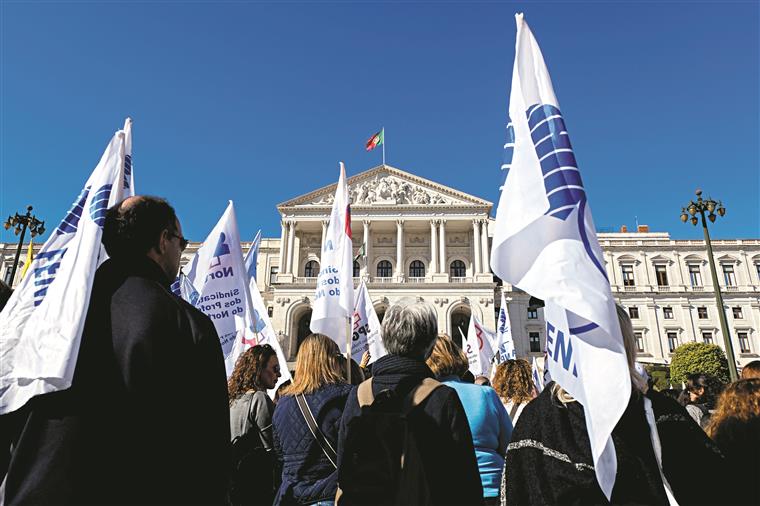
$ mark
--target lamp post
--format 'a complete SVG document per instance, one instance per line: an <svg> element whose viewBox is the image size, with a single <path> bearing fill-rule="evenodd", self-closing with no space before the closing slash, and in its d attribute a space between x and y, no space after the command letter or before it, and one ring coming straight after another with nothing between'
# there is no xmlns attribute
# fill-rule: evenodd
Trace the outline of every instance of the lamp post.
<svg viewBox="0 0 760 506"><path fill-rule="evenodd" d="M33 206L28 206L26 215L20 215L16 212L14 216L9 216L3 226L7 230L14 226L14 234L20 236L18 245L8 284L12 285L14 279L27 229L30 231L31 237L38 235L44 234L45 230L44 225L44 221L40 221L31 213Z"/></svg>
<svg viewBox="0 0 760 506"><path fill-rule="evenodd" d="M711 223L715 222L717 216L723 217L726 211L721 201L715 201L709 198L705 200L701 197L702 192L699 188L696 192L697 200L689 202L687 206L682 209L682 213L680 217L682 222L690 221L695 227L699 221L696 215L700 214L708 254L708 258L721 327L728 363L731 381L736 381L738 376L732 343L728 328L723 301L715 265L713 252L706 219L705 212L709 213L707 217Z"/></svg>

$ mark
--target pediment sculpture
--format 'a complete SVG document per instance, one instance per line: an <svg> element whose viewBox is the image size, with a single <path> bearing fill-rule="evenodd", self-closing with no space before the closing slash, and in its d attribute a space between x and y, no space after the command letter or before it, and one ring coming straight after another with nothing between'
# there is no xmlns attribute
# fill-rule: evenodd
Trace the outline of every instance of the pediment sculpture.
<svg viewBox="0 0 760 506"><path fill-rule="evenodd" d="M439 193L388 175L377 175L372 179L356 183L350 186L349 193L352 205L426 205L455 204L454 200ZM332 205L334 198L334 194L325 194L311 204L316 205Z"/></svg>

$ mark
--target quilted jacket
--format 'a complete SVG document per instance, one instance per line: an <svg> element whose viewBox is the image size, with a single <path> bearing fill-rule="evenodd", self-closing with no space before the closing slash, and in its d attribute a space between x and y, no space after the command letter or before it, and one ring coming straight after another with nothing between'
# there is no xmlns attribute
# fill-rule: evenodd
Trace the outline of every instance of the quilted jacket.
<svg viewBox="0 0 760 506"><path fill-rule="evenodd" d="M275 447L282 466L282 481L273 505L310 504L318 501L334 499L337 489L337 471L327 458L311 433L293 396L285 396L279 400L273 416ZM320 428L329 442L337 449L338 431L341 417L349 392L355 387L345 384L329 384L313 393L304 396Z"/></svg>

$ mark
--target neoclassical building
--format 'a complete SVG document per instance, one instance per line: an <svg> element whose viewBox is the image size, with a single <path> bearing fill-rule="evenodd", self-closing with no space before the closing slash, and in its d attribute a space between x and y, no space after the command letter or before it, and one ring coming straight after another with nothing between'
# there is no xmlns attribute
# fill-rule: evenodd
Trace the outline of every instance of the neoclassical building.
<svg viewBox="0 0 760 506"><path fill-rule="evenodd" d="M545 334L542 309L531 304L531 296L494 277L489 268L490 240L492 233L491 202L384 164L349 178L355 254L364 253L354 264L354 281L365 280L379 317L395 301L404 297L417 297L432 304L437 311L439 329L458 340L467 330L470 315L473 310L487 327L494 328L502 291L504 292L519 356L542 356ZM672 240L667 233L652 233L644 226L636 231L598 234L614 296L629 310L636 334L640 362L668 364L672 350L680 344L693 341L723 343L704 241ZM258 285L286 356L293 361L300 342L309 332L309 324L320 259L320 253L335 190L335 183L279 204L281 223L280 238L263 238L257 264ZM734 350L740 366L760 356L760 239L712 241ZM7 271L15 253L15 245L0 244ZM190 245L184 255L185 263L198 249L198 243Z"/></svg>

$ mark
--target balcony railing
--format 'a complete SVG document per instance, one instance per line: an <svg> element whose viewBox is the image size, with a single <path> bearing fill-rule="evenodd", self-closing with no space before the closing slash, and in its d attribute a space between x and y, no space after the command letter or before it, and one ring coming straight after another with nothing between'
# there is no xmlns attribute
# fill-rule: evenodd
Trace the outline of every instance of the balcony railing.
<svg viewBox="0 0 760 506"><path fill-rule="evenodd" d="M738 291L738 286L726 286L725 289L727 291Z"/></svg>
<svg viewBox="0 0 760 506"><path fill-rule="evenodd" d="M694 285L690 288L695 292L703 292L704 290L704 286L698 285Z"/></svg>
<svg viewBox="0 0 760 506"><path fill-rule="evenodd" d="M392 283L393 281L393 277L373 277L371 282L378 283Z"/></svg>
<svg viewBox="0 0 760 506"><path fill-rule="evenodd" d="M412 283L424 283L426 279L425 277L407 277L406 280L407 282Z"/></svg>
<svg viewBox="0 0 760 506"><path fill-rule="evenodd" d="M472 278L470 277L452 277L448 280L452 283L467 283L472 282Z"/></svg>

